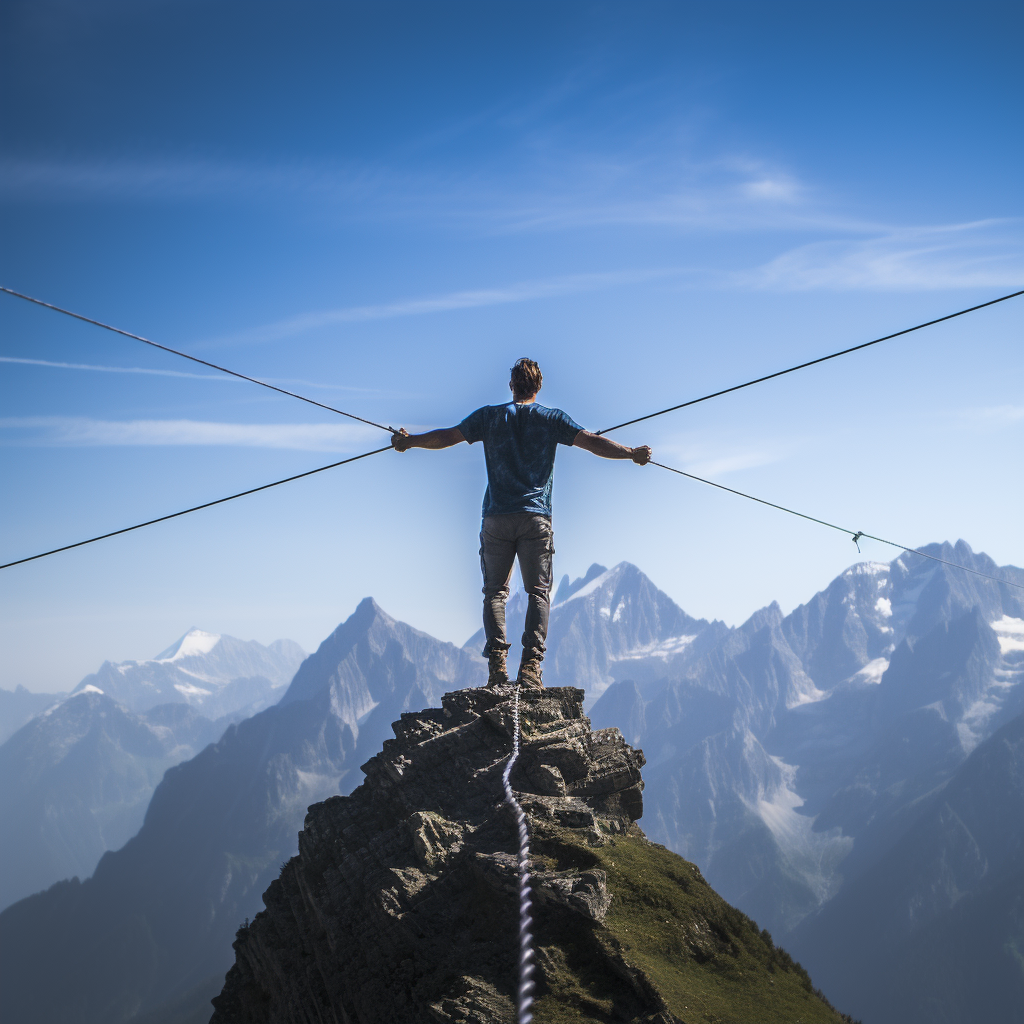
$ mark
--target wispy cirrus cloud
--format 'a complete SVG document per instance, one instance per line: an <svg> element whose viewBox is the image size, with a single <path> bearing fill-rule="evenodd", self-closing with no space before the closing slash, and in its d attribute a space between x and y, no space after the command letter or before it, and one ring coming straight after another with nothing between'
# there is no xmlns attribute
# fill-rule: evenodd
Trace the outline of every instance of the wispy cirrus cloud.
<svg viewBox="0 0 1024 1024"><path fill-rule="evenodd" d="M701 433L670 436L657 445L655 455L656 460L696 475L713 478L728 474L779 463L789 457L795 449L795 444L786 440L766 438L753 443L746 439L711 436Z"/></svg>
<svg viewBox="0 0 1024 1024"><path fill-rule="evenodd" d="M729 275L729 285L768 290L892 290L907 291L977 287L1010 289L1024 287L1024 222L1018 219L994 219L957 224L892 228L874 237L813 242L790 250L751 271Z"/></svg>
<svg viewBox="0 0 1024 1024"><path fill-rule="evenodd" d="M0 363L17 364L50 368L105 372L121 374L137 374L219 381L230 381L237 382L239 378L235 378L222 374L203 374L180 371L135 367L120 367L73 363L7 356L0 356Z"/></svg>
<svg viewBox="0 0 1024 1024"><path fill-rule="evenodd" d="M375 429L354 424L265 424L213 422L190 420L145 420L115 421L76 417L18 417L0 419L0 436L4 445L55 447L164 446L228 446L346 453L380 445L383 434Z"/></svg>
<svg viewBox="0 0 1024 1024"><path fill-rule="evenodd" d="M0 363L82 371L93 371L120 374L136 374L239 383L243 382L240 378L225 374L203 374L151 368L131 367L121 367L73 363L20 357L0 356ZM369 388L296 378L263 377L262 380L276 384L352 392L382 394L381 389Z"/></svg>
<svg viewBox="0 0 1024 1024"><path fill-rule="evenodd" d="M976 408L961 411L957 417L960 422L984 429L1002 429L1024 422L1024 405L1018 405L1004 404L1004 405Z"/></svg>
<svg viewBox="0 0 1024 1024"><path fill-rule="evenodd" d="M660 279L681 278L692 272L684 268L670 267L566 275L489 288L456 291L428 297L404 299L379 304L343 307L306 313L216 339L220 341L272 341L337 324L432 314L516 303L639 283Z"/></svg>
<svg viewBox="0 0 1024 1024"><path fill-rule="evenodd" d="M277 163L207 159L33 159L10 157L0 160L0 197L63 202L128 202L224 200L253 203L315 203L319 214L342 219L444 223L477 232L492 233L575 230L598 227L661 226L677 230L759 231L774 228L862 230L863 225L826 207L817 191L787 169L752 157L723 157L701 160L651 147L612 156L567 150L552 144L537 147L543 154L500 169L427 169L323 159Z"/></svg>
<svg viewBox="0 0 1024 1024"><path fill-rule="evenodd" d="M264 203L282 201L314 204L319 217L432 224L487 235L658 228L680 235L784 232L777 256L746 270L709 265L688 268L622 269L603 273L575 274L378 303L306 312L230 336L237 340L275 340L333 324L422 315L530 301L675 275L724 288L782 291L820 290L903 291L961 288L1012 287L1024 278L1024 227L1019 219L993 218L965 223L930 225L895 225L846 214L827 190L805 180L789 168L753 156L725 156L701 160L647 146L611 156L559 149L553 145L512 168L449 171L320 160L277 164L207 160L0 160L0 197L77 201L221 200ZM814 239L793 247L792 234Z"/></svg>
<svg viewBox="0 0 1024 1024"><path fill-rule="evenodd" d="M767 263L749 270L731 271L692 267L665 267L576 274L380 303L309 312L210 340L218 342L272 342L333 325L443 313L517 303L662 280L732 289L778 291L823 290L883 290L906 291L972 288L1024 288L1024 234L1020 221L995 220L964 224L892 229L877 237L816 242L784 252Z"/></svg>
<svg viewBox="0 0 1024 1024"><path fill-rule="evenodd" d="M359 201L385 190L401 188L402 176L369 166L335 161L305 161L271 164L264 161L229 161L213 159L147 158L130 159L118 158L45 159L9 157L0 160L0 194L10 197L62 201L105 200L123 202L162 200L192 200L229 197L248 201L290 197L333 198L338 201Z"/></svg>

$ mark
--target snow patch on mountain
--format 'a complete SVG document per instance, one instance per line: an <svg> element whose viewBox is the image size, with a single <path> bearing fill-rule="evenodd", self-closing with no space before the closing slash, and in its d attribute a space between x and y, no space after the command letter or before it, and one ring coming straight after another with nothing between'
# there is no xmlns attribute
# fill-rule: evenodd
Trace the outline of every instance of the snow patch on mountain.
<svg viewBox="0 0 1024 1024"><path fill-rule="evenodd" d="M610 654L608 659L610 662L630 659L648 658L646 657L660 658L666 661L683 652L696 638L696 634L672 637L646 645L633 648L624 652Z"/></svg>
<svg viewBox="0 0 1024 1024"><path fill-rule="evenodd" d="M306 654L292 641L276 641L269 646L193 628L153 659L119 663L105 662L96 673L85 678L74 691L79 693L92 685L137 714L167 703L183 703L191 705L211 720L238 713L253 714L272 704L291 680Z"/></svg>
<svg viewBox="0 0 1024 1024"><path fill-rule="evenodd" d="M996 632L1001 651L1004 655L1012 651L1024 651L1024 619L1014 618L1004 614L1000 619L991 623L992 628Z"/></svg>
<svg viewBox="0 0 1024 1024"><path fill-rule="evenodd" d="M888 658L880 657L871 660L849 679L849 685L877 685L881 683L882 678L890 663Z"/></svg>
<svg viewBox="0 0 1024 1024"><path fill-rule="evenodd" d="M795 685L787 698L785 705L788 711L805 704L815 703L824 700L830 695L830 691L820 690L813 682L809 676L803 675L802 679L798 678L794 680Z"/></svg>
<svg viewBox="0 0 1024 1024"><path fill-rule="evenodd" d="M596 577L576 591L562 602L564 604L588 597L600 589L607 583L614 579L621 569L621 564ZM607 617L611 615L611 608L602 608L601 613Z"/></svg>
<svg viewBox="0 0 1024 1024"><path fill-rule="evenodd" d="M193 627L173 645L162 652L153 660L159 662L173 662L188 657L209 654L221 640L221 635L206 632Z"/></svg>
<svg viewBox="0 0 1024 1024"><path fill-rule="evenodd" d="M889 563L881 562L860 562L845 570L842 575L846 576L861 575L888 575L890 568ZM885 581L879 581L881 586Z"/></svg>
<svg viewBox="0 0 1024 1024"><path fill-rule="evenodd" d="M798 812L806 800L794 789L799 766L789 764L780 757L769 755L781 773L782 784L767 792L760 792L756 801L748 805L761 819L772 834L792 866L798 870L803 880L812 890L821 904L830 899L838 889L841 882L837 867L850 851L854 841L852 836L843 836L841 828L837 826L820 832L814 831L815 817Z"/></svg>
<svg viewBox="0 0 1024 1024"><path fill-rule="evenodd" d="M1001 712L1014 705L1013 695L1024 683L1024 619L1005 615L990 623L998 641L1000 656L985 687L964 710L957 724L957 733L963 752L968 755L993 732Z"/></svg>
<svg viewBox="0 0 1024 1024"><path fill-rule="evenodd" d="M212 695L212 691L187 683L176 683L173 688L183 695L187 701L196 698L201 700Z"/></svg>
<svg viewBox="0 0 1024 1024"><path fill-rule="evenodd" d="M995 698L995 694L990 693L972 703L965 711L962 719L957 725L957 731L961 746L965 754L970 753L986 736L988 731L986 727L989 721L1001 707L1001 701Z"/></svg>

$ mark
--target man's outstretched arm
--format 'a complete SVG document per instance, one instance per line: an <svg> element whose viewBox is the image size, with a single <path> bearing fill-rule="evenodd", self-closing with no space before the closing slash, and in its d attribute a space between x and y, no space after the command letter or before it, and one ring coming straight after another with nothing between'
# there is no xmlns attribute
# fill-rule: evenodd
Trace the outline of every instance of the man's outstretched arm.
<svg viewBox="0 0 1024 1024"><path fill-rule="evenodd" d="M466 440L458 427L436 429L418 434L410 434L403 428L392 435L392 445L397 451L402 452L414 447L437 450L451 447Z"/></svg>
<svg viewBox="0 0 1024 1024"><path fill-rule="evenodd" d="M624 460L629 459L639 465L645 465L651 460L653 453L649 446L630 448L620 444L604 436L581 430L577 435L572 446L579 447L603 458Z"/></svg>

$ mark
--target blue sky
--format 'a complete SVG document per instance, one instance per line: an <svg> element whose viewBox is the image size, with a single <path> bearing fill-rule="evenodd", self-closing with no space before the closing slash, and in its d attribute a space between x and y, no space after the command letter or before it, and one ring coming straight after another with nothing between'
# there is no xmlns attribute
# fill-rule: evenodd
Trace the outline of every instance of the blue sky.
<svg viewBox="0 0 1024 1024"><path fill-rule="evenodd" d="M0 283L376 420L413 429L455 423L476 406L505 400L508 365L524 353L540 361L547 380L541 398L594 429L1022 288L1020 5L1008 3L236 3L7 3L1 36ZM477 528L484 480L481 451L463 447L443 453L391 453L179 520L3 572L0 686L66 690L102 660L151 657L192 625L264 641L287 635L311 649L369 593L394 615L459 644L478 628ZM1002 563L1024 564L1020 530L1024 298L765 385L619 432L622 443L654 445L657 459L808 513L912 545L961 537ZM385 434L0 295L0 453L6 485L0 562L81 539L377 447ZM591 562L634 561L690 613L736 623L772 599L791 609L859 557L843 536L667 474L562 451L555 484L556 574L581 575ZM893 551L869 543L863 557L889 559Z"/></svg>

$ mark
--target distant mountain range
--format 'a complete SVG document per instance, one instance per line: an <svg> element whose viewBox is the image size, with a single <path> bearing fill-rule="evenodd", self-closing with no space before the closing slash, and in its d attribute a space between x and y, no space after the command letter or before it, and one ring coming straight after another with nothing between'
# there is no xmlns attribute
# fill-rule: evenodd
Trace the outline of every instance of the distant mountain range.
<svg viewBox="0 0 1024 1024"><path fill-rule="evenodd" d="M480 684L487 677L483 659L391 619L369 598L302 665L279 703L227 730L221 739L190 760L169 770L154 794L140 832L120 850L104 855L91 879L63 882L0 913L0 1009L5 1022L52 1020L94 1021L100 1024L128 1021L198 986L200 1006L219 990L232 957L231 941L242 919L256 914L262 893L296 847L296 837L308 805L359 784L358 767L377 751L402 711L435 705L444 691Z"/></svg>
<svg viewBox="0 0 1024 1024"><path fill-rule="evenodd" d="M193 629L153 661L107 663L77 686L71 695L33 695L22 689L4 692L9 721L29 717L0 747L0 894L0 909L63 878L91 875L104 852L119 848L140 830L153 791L167 768L189 759L222 734L227 725L267 706L281 694L305 655L292 641L278 641L268 647Z"/></svg>
<svg viewBox="0 0 1024 1024"><path fill-rule="evenodd" d="M587 688L594 728L616 725L647 755L644 827L647 834L697 863L713 887L799 957L832 1000L869 1024L935 1021L994 1024L1024 1017L1021 987L1024 790L1024 607L1021 592L906 553L891 563L860 563L788 616L772 604L735 629L687 615L634 566L592 567L584 578L559 585L552 613L545 681ZM359 766L376 752L400 713L436 704L442 691L480 683L485 672L479 635L458 649L394 621L368 599L304 662L279 703L228 729L220 741L165 774L138 834L122 850L104 856L91 880L61 883L0 913L0 1007L5 1021L63 1020L80 1022L185 1021L219 988L235 928L259 909L261 893L295 846L307 803L356 787ZM1024 584L1024 570L996 565L961 543L926 547L931 554ZM509 602L510 637L522 632L522 597ZM167 685L216 689L176 678Z"/></svg>
<svg viewBox="0 0 1024 1024"><path fill-rule="evenodd" d="M1024 593L920 557L904 555L889 564L862 563L846 571L821 593L786 617L774 604L705 647L701 636L667 659L663 676L634 672L627 659L613 668L618 679L590 710L595 728L619 723L648 757L645 828L649 835L696 862L717 891L769 929L800 959L838 1005L873 1024L934 1020L991 1022L1022 1019L1024 998L1018 975L1024 942L1020 899L1001 906L986 944L935 943L937 930L954 937L960 916L978 926L989 888L1013 883L1024 891L1024 810L1020 795L1024 749L1005 738L1020 729L1024 703ZM961 543L926 548L931 554L1024 584L1024 571L996 565ZM974 816L959 814L949 801L969 777L971 792L982 789L981 776L994 794ZM973 870L943 877L960 845L973 852ZM939 975L945 978L945 1016L936 1016L928 994ZM878 884L908 863L917 865L902 887ZM995 846L988 833L1001 827L1001 841ZM889 980L874 982L884 964ZM1003 979L995 990L982 979ZM1001 1015L980 1012L1001 1005Z"/></svg>
<svg viewBox="0 0 1024 1024"><path fill-rule="evenodd" d="M631 563L622 563L610 570L595 563L584 576L571 583L566 575L556 590L551 616L543 674L546 685L575 685L586 689L590 701L601 695L611 682L626 675L664 675L666 665L700 638L697 650L730 632L723 623L695 619L688 615ZM514 674L521 652L521 637L525 624L526 596L520 589L510 598L506 612L510 671ZM484 637L482 628L464 646L475 653L483 650Z"/></svg>
<svg viewBox="0 0 1024 1024"><path fill-rule="evenodd" d="M24 686L18 685L14 691L0 689L0 744L4 743L10 736L37 715L67 696L67 693L38 693L27 690Z"/></svg>
<svg viewBox="0 0 1024 1024"><path fill-rule="evenodd" d="M193 628L153 660L116 663L105 662L97 672L83 679L72 693L77 693L92 685L134 712L143 712L165 703L186 703L213 721L227 715L242 714L247 717L277 701L305 656L305 652L291 640L278 640L267 646Z"/></svg>

